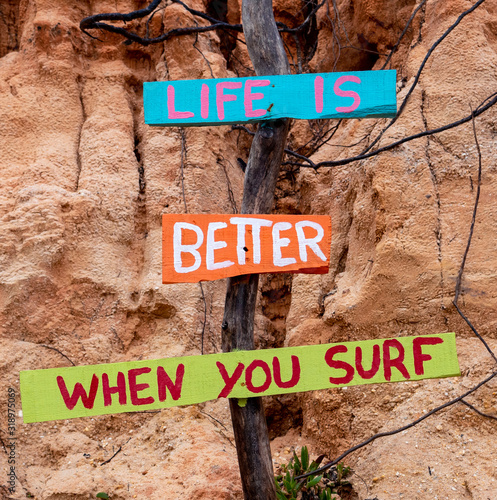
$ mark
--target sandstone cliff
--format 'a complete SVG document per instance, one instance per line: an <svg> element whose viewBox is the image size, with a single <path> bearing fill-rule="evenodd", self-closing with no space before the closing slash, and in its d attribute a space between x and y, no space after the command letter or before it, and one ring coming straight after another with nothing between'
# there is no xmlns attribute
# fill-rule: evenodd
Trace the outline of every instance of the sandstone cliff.
<svg viewBox="0 0 497 500"><path fill-rule="evenodd" d="M182 212L233 213L240 207L244 174L239 161L247 158L251 135L228 127L180 129L146 127L143 120L142 82L158 80L252 75L245 45L217 32L175 38L145 48L101 32L95 40L79 31L80 19L95 13L135 10L148 2L125 0L4 0L0 5L0 281L0 436L5 441L7 387L18 390L20 370L186 355L219 351L225 282L161 286L161 214ZM333 220L332 259L329 275L267 275L262 279L256 337L260 348L456 331L462 378L315 392L266 400L276 463L288 459L290 447L310 443L312 452L332 458L373 434L402 426L475 385L495 369L495 362L452 305L457 277L468 238L478 182L478 153L471 122L435 135L414 140L372 158L338 167L314 169L286 165L279 179L276 212L330 214ZM241 494L236 457L225 399L195 407L35 424L18 424L17 489L11 498L84 499L104 490L114 499L237 499ZM377 441L344 460L356 470L353 481L357 499L484 499L497 497L495 421L459 403L407 431ZM431 54L401 117L382 136L380 146L427 129L434 129L466 116L497 89L497 4L487 0L465 17ZM419 3L414 0L331 0L318 12L314 44L300 46L307 72L380 69ZM491 348L497 349L497 228L496 109L491 108L475 120L482 161L481 191L473 238L464 273L459 304ZM405 98L429 49L473 2L465 0L427 0L417 12L387 67L398 70L398 103ZM329 123L294 122L288 147L310 154L314 163L359 155L389 121L368 119ZM167 2L149 24L154 32L195 23L180 5ZM302 22L302 1L279 0L274 2L277 19L292 26ZM467 399L483 413L497 415L494 380ZM228 0L227 21L240 22L240 2ZM216 14L216 2L192 0L187 5ZM314 153L320 134L329 128L332 137ZM297 47L290 37L287 44L297 71ZM8 471L6 448L0 452L0 470ZM121 451L109 464L100 465L121 447Z"/></svg>

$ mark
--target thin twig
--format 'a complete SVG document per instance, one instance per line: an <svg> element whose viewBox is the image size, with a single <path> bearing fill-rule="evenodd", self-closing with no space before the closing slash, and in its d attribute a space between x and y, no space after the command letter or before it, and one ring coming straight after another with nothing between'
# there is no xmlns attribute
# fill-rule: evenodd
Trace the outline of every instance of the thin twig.
<svg viewBox="0 0 497 500"><path fill-rule="evenodd" d="M484 417L492 419L497 420L497 416L490 415L483 412L482 412L474 406L466 401L465 400L461 400L461 403L465 404L467 406L480 415Z"/></svg>
<svg viewBox="0 0 497 500"><path fill-rule="evenodd" d="M488 344L483 338L471 322L461 310L457 304L453 302L454 305L456 309L459 314L468 325L471 329L473 332L484 345L487 350L494 360L497 362L497 357Z"/></svg>
<svg viewBox="0 0 497 500"><path fill-rule="evenodd" d="M74 362L67 356L58 349L54 347L48 345L42 344L38 344L42 347L55 351L65 358L74 366L76 366Z"/></svg>
<svg viewBox="0 0 497 500"><path fill-rule="evenodd" d="M207 316L207 306L204 291L202 282L199 282L202 298L204 306L204 316L202 325L201 338L201 353L203 356L204 352L204 339L205 331Z"/></svg>
<svg viewBox="0 0 497 500"><path fill-rule="evenodd" d="M184 180L184 166L186 158L186 139L185 132L183 127L180 128L181 142L181 148L180 167L182 194L184 205L185 213L188 213L186 200Z"/></svg>
<svg viewBox="0 0 497 500"><path fill-rule="evenodd" d="M363 155L369 151L381 138L385 132L387 130L395 123L402 113L406 106L409 99L417 85L422 72L429 58L435 50L442 42L458 25L463 19L481 5L486 0L478 0L472 7L460 14L456 21L433 43L419 67L413 83L410 88L405 97L396 115L369 146L362 152Z"/></svg>
<svg viewBox="0 0 497 500"><path fill-rule="evenodd" d="M311 472L294 478L296 481L323 472L338 463L351 453L369 444L379 438L393 435L408 429L416 425L430 416L458 402L461 402L472 409L480 415L497 420L497 417L483 413L472 405L463 399L471 394L497 376L497 370L485 379L462 395L446 403L435 408L423 416L407 425L391 431L376 434L364 441L346 451L336 459L326 464L322 467ZM458 307L457 303L460 291L464 266L471 242L475 223L481 185L481 177L482 163L481 152L476 132L475 118L476 113L472 112L470 119L472 119L473 131L478 153L479 162L478 181L477 191L468 241L456 283L456 288L455 297L453 303L459 313L465 320L479 339L485 346L496 362L497 360L496 356L476 329Z"/></svg>
<svg viewBox="0 0 497 500"><path fill-rule="evenodd" d="M362 442L350 448L343 453L336 459L313 471L294 478L296 480L318 474L325 471L331 467L342 461L345 457L369 444L379 438L394 435L413 427L434 414L444 409L453 405L477 390L484 385L497 376L497 371L495 371L485 379L469 390L460 396L448 402L433 409L424 415L412 422L402 427L389 431L376 434Z"/></svg>
<svg viewBox="0 0 497 500"><path fill-rule="evenodd" d="M482 161L481 152L476 132L474 116L472 118L473 132L478 154L479 167L478 168L478 179L477 188L470 230L466 247L456 281L455 296L453 302L455 306L457 304L461 288L462 278L466 260L470 247L472 239L475 223L481 188Z"/></svg>
<svg viewBox="0 0 497 500"><path fill-rule="evenodd" d="M209 414L201 410L199 410L200 413L210 418L219 424L228 432L229 432L227 428L221 421Z"/></svg>
<svg viewBox="0 0 497 500"><path fill-rule="evenodd" d="M211 76L211 78L214 78L214 76L211 65L207 58L200 49L200 48L197 47L197 44L199 40L199 35L197 32L195 35L195 40L193 44L194 49L197 50L202 57L205 61L209 69ZM195 20L194 22L197 24Z"/></svg>
<svg viewBox="0 0 497 500"><path fill-rule="evenodd" d="M130 440L132 438L129 438L124 444L120 446L118 450L107 460L101 463L100 466L102 466L110 462L116 455L122 451L122 447L127 444Z"/></svg>
<svg viewBox="0 0 497 500"><path fill-rule="evenodd" d="M422 0L418 7L414 10L405 27L398 39L396 43L390 52L385 62L381 68L383 71L390 61L393 55L399 46L403 38L407 32L411 24L419 10L423 7L427 0Z"/></svg>
<svg viewBox="0 0 497 500"><path fill-rule="evenodd" d="M307 157L304 158L308 165L291 162L287 162L284 164L296 165L316 169L323 167L333 167L345 165L354 162L370 158L379 154L393 149L400 145L413 140L427 136L440 133L447 130L451 129L471 121L473 118L482 114L497 103L497 93L495 93L485 99L473 113L461 119L441 127L434 129L428 130L406 137L388 145L371 152L340 160L330 161L326 161L315 163Z"/></svg>
<svg viewBox="0 0 497 500"><path fill-rule="evenodd" d="M482 158L481 151L476 131L474 116L472 117L473 133L478 155L478 160L479 164L478 169L478 175L477 188L470 229L467 243L456 281L455 294L453 304L459 314L468 325L474 333L483 344L497 364L497 357L485 340L458 306L458 302L462 284L462 278L466 261L470 248L475 225L477 212L479 201L481 188L482 166Z"/></svg>

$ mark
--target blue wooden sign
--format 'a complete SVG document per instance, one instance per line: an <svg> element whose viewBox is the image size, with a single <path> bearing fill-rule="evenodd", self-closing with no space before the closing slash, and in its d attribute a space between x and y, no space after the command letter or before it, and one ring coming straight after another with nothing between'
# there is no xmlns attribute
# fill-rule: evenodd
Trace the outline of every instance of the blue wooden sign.
<svg viewBox="0 0 497 500"><path fill-rule="evenodd" d="M201 126L256 122L286 118L303 119L385 117L393 117L396 113L396 71L392 70L355 72L266 76L245 78L144 82L144 107L146 124L160 126Z"/></svg>

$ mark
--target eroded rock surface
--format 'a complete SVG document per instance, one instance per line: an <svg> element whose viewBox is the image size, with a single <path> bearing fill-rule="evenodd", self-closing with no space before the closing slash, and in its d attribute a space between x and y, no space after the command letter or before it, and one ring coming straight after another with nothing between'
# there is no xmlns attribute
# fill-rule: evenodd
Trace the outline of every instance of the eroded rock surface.
<svg viewBox="0 0 497 500"><path fill-rule="evenodd" d="M245 45L219 32L179 37L145 48L101 32L97 41L81 33L78 22L87 15L103 12L128 12L146 4L128 1L9 0L0 7L0 401L5 409L8 386L18 391L20 370L113 362L194 354L219 351L225 282L161 286L161 213L234 213L239 209L250 134L226 127L181 129L146 127L143 122L142 81L252 75ZM477 384L495 369L495 363L452 305L456 281L468 238L478 182L478 153L471 122L430 137L419 138L367 160L317 170L286 165L279 179L276 212L330 214L333 221L332 256L329 275L266 275L261 281L261 298L257 316L257 343L263 348L456 331L462 378L322 391L268 399L267 408L276 463L289 456L290 447L308 443L315 455L324 453L331 459L372 434L405 425ZM193 407L25 425L18 419L17 491L11 498L84 499L104 490L114 499L147 498L239 499L242 492L226 400ZM377 441L346 459L357 473L353 480L357 498L456 499L494 499L497 493L495 422L459 403L407 431ZM383 135L378 146L467 117L495 90L497 81L497 5L488 0L465 17L429 57L402 115ZM304 71L380 70L418 4L415 0L330 2L318 12L316 27L300 45ZM464 272L459 305L491 347L496 349L497 235L496 111L492 108L475 120L482 164L481 190L473 237ZM461 0L428 0L417 12L387 67L398 70L398 103L404 100L430 47L472 2ZM330 123L294 122L288 145L318 162L360 155L389 121L364 119ZM169 4L149 22L153 32L194 24L193 17L178 4ZM496 416L496 383L492 381L467 400L483 412ZM277 19L293 27L304 20L302 5L295 1L275 1ZM190 1L187 5L240 22L240 4L230 0L225 11L214 2ZM295 39L287 38L295 69L299 69ZM328 141L313 153L322 126ZM7 471L7 455L0 450L0 470ZM0 433L4 432L6 413L2 413Z"/></svg>

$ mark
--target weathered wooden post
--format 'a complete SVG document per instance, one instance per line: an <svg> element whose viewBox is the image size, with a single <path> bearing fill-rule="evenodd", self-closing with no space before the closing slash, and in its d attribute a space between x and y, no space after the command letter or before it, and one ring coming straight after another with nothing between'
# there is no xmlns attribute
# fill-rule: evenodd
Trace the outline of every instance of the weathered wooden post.
<svg viewBox="0 0 497 500"><path fill-rule="evenodd" d="M270 446L264 410L261 398L249 398L244 406L239 405L237 400L230 399L230 406L244 496L246 500L270 500L276 498L276 493ZM289 119L284 119L271 122L266 122L260 125L252 143L245 174L242 213L262 214L271 212L273 206L275 189L289 127ZM289 74L290 68L283 44L274 19L272 0L244 0L242 7L242 21L248 50L257 76ZM222 327L222 345L223 351L254 349L254 319L259 279L259 274L228 278L224 317Z"/></svg>

